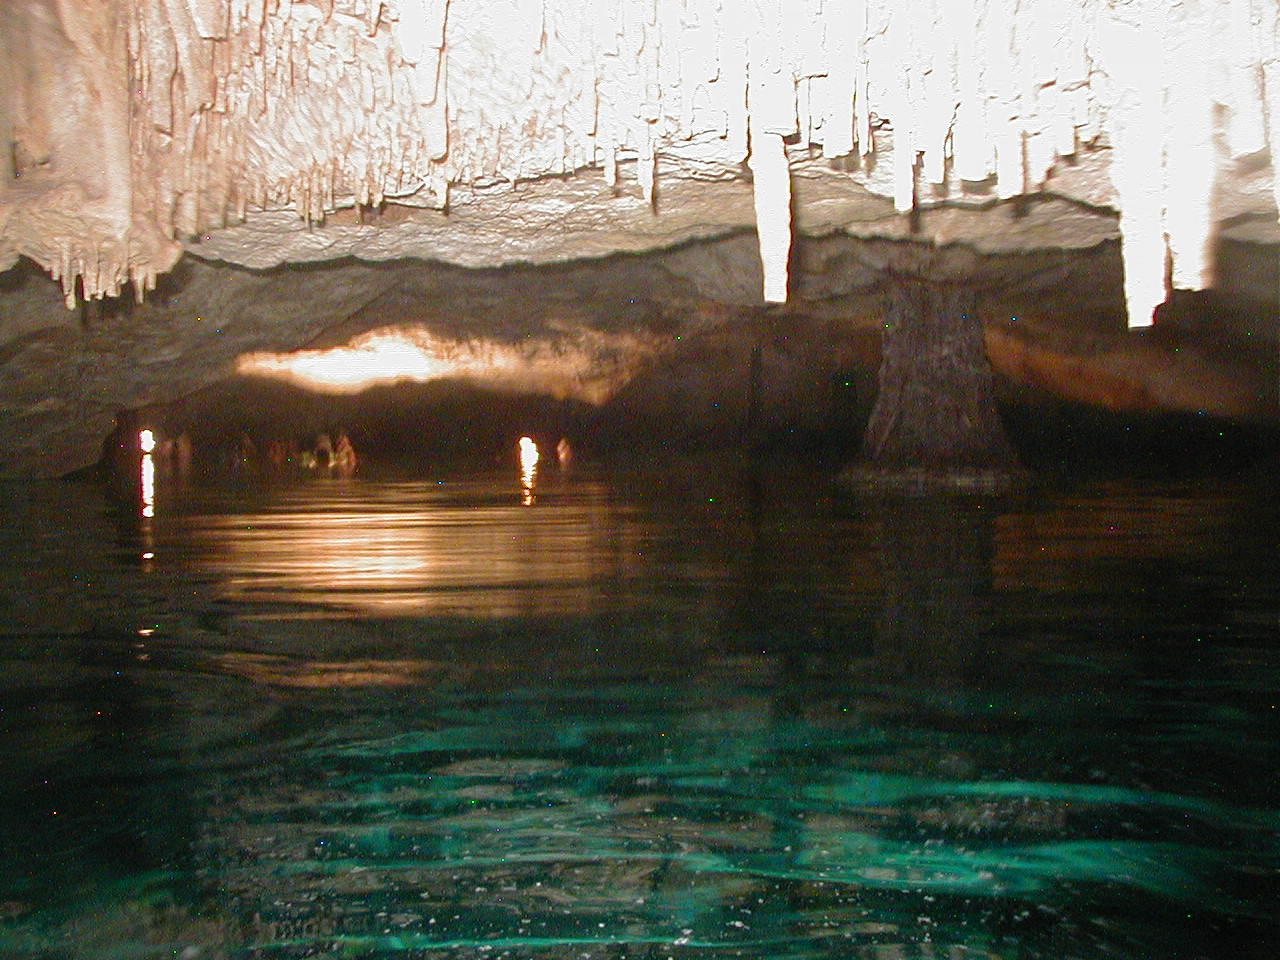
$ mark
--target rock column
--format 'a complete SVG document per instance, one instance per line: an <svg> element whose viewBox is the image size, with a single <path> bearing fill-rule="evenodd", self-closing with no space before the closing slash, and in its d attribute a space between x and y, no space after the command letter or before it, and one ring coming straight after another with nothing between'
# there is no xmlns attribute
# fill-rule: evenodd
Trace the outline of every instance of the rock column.
<svg viewBox="0 0 1280 960"><path fill-rule="evenodd" d="M974 291L960 284L936 283L913 277L893 277L889 282L889 294L882 339L883 347L878 394L864 435L860 462L847 473L850 479L879 486L989 489L1007 484L1019 471L1017 459L998 415L982 326L975 311Z"/></svg>

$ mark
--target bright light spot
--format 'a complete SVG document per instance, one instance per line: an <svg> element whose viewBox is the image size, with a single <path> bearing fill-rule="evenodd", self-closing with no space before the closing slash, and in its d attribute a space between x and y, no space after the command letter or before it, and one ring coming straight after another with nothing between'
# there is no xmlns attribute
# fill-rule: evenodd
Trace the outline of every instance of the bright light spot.
<svg viewBox="0 0 1280 960"><path fill-rule="evenodd" d="M142 429L139 434L139 440L140 448L143 453L149 454L154 451L156 444L154 433L149 429Z"/></svg>
<svg viewBox="0 0 1280 960"><path fill-rule="evenodd" d="M479 340L441 340L420 327L387 326L355 338L346 345L325 350L304 350L291 353L249 353L238 358L236 368L239 374L285 379L305 388L328 393L355 393L373 386L402 382L425 382L449 377L482 379L488 384L601 404L634 376L641 366L663 346L659 340L640 334L613 334L582 328L555 327L546 337L528 337L514 343Z"/></svg>
<svg viewBox="0 0 1280 960"><path fill-rule="evenodd" d="M379 384L395 383L399 380L414 380L420 383L450 375L476 371L482 365L478 357L448 356L448 351L439 351L432 339L420 343L398 334L376 332L354 340L346 346L329 349L304 349L295 353L247 353L235 364L238 372L263 376L277 376L326 393L352 393ZM488 366L503 367L498 357L489 357Z"/></svg>
<svg viewBox="0 0 1280 960"><path fill-rule="evenodd" d="M523 501L525 505L533 505L533 491L539 457L539 453L536 443L530 438L526 436L519 439L519 448L521 471L521 481L524 492L524 497Z"/></svg>
<svg viewBox="0 0 1280 960"><path fill-rule="evenodd" d="M140 480L141 498L141 517L146 518L153 518L155 514L155 464L152 454L148 452L143 455L141 462ZM151 431L143 431L145 435Z"/></svg>

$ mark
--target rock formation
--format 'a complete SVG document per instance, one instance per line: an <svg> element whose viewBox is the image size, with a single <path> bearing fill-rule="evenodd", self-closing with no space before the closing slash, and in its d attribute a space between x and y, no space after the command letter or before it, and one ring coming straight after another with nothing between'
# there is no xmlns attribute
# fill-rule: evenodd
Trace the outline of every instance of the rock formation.
<svg viewBox="0 0 1280 960"><path fill-rule="evenodd" d="M474 269L549 264L660 250L659 274L687 280L678 295L747 306L845 295L860 283L828 268L839 259L854 272L938 263L947 277L986 257L1029 256L1016 274L1054 284L1054 256L1092 257L1118 241L1124 309L1130 326L1145 326L1173 291L1222 288L1275 311L1280 139L1280 8L1267 0L615 0L13 0L0 9L0 268L10 270L0 335L10 359L30 353L33 341L91 335L49 315L18 259L31 259L58 282L67 307L107 299L84 314L130 331L132 362L160 368L169 352L194 350L203 333L161 344L192 310L218 330L237 326L243 303L152 293L183 257L259 270L303 262L427 260ZM308 319L260 315L236 349L293 349L330 324L365 315L389 285L353 291L346 282ZM0 382L10 410L38 420L82 386L45 395L31 355ZM107 410L178 393L172 379L152 392L106 388L73 404L85 430L100 431ZM195 387L234 363L231 349L215 349L198 375L190 368L178 380ZM51 465L84 459L80 428ZM750 232L755 262L744 262L735 244ZM1234 270L1222 251L1244 251L1244 268ZM831 255L821 270L799 262ZM135 311L118 301L149 300Z"/></svg>

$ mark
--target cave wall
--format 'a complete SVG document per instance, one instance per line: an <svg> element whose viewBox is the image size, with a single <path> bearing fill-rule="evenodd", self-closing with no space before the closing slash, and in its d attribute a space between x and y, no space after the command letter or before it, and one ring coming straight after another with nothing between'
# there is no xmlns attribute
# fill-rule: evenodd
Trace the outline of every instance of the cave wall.
<svg viewBox="0 0 1280 960"><path fill-rule="evenodd" d="M962 3L880 0L236 0L12 0L0 6L0 269L0 440L9 455L4 472L55 474L90 463L119 410L166 402L225 378L242 354L313 346L391 322L433 321L460 339L505 335L484 325L495 315L539 336L570 315L572 327L648 329L653 316L742 327L735 357L750 346L761 307L782 299L813 322L813 344L848 322L869 323L857 301L894 271L973 284L996 313L1036 312L1087 336L1064 352L1088 351L1093 326L1146 325L1173 288L1215 288L1213 309L1174 299L1160 314L1175 325L1222 327L1224 343L1274 345L1280 266L1274 156L1280 153L1280 7L1266 0L974 0ZM1065 350L1003 330L992 340L1013 365L1061 392L1107 402L1192 407L1206 398L1186 360L1153 366L1141 351L1069 371L1047 359ZM1225 411L1248 416L1271 409L1256 384L1268 368L1252 361ZM658 379L679 395L673 371L699 375L674 359ZM1229 360L1211 379L1229 385L1239 365Z"/></svg>
<svg viewBox="0 0 1280 960"><path fill-rule="evenodd" d="M763 435L788 441L823 434L852 449L874 391L886 271L957 272L975 290L987 326L988 350L999 375L1041 395L1116 411L1202 411L1220 419L1280 424L1277 304L1210 302L1137 335L1125 329L1123 266L1117 239L1086 250L995 255L888 240L866 241L839 235L800 239L791 262L793 301L765 307L752 298L761 278L755 236L744 233L662 251L535 266L476 269L410 259L373 263L355 260L254 270L186 256L141 305L126 298L64 310L59 285L28 261L0 278L0 476L57 476L94 464L119 417L128 422L132 411L183 404L190 417L207 418L203 435L234 430L237 421L216 392L252 359L351 346L384 330L432 340L485 388L537 394L595 409L591 416L621 444L741 442L753 350L760 350L762 384L757 419ZM317 411L341 408L321 395L306 406Z"/></svg>

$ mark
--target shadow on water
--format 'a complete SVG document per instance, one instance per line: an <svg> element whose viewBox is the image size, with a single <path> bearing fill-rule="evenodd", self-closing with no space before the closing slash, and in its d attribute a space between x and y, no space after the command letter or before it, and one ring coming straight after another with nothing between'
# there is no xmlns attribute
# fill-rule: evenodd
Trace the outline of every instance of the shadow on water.
<svg viewBox="0 0 1280 960"><path fill-rule="evenodd" d="M83 483L4 488L3 630L0 957L740 957L1231 958L1260 955L1280 938L1280 807L1273 776L1280 759L1280 581L1273 562L1277 509L1265 485L1247 477L1056 481L1000 498L843 497L822 471L710 459L656 465L543 467L525 479L514 462L491 472L158 486L151 517L131 498L119 509Z"/></svg>
<svg viewBox="0 0 1280 960"><path fill-rule="evenodd" d="M918 677L978 686L1000 662L986 646L990 641L991 605L995 602L992 570L1000 500L979 496L879 497L873 505L881 556L885 598L877 629L876 658L888 678L903 679Z"/></svg>

